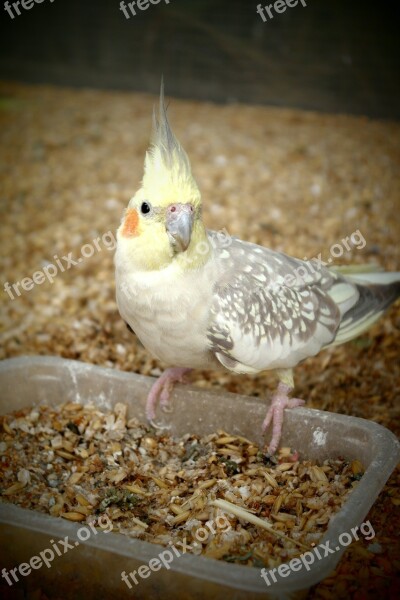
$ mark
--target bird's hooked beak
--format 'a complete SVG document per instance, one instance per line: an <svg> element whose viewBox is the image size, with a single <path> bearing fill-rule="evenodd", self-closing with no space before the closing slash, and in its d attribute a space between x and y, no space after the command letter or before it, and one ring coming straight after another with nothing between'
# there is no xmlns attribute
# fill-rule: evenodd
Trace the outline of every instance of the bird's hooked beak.
<svg viewBox="0 0 400 600"><path fill-rule="evenodd" d="M166 230L171 243L178 252L184 252L188 247L190 243L194 217L194 207L190 204L177 203L168 206L166 214Z"/></svg>

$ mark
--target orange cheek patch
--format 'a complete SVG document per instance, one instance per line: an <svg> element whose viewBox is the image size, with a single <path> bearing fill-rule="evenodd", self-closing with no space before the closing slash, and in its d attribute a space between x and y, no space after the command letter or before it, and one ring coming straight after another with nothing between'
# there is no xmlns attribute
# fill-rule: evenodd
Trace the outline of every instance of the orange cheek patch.
<svg viewBox="0 0 400 600"><path fill-rule="evenodd" d="M138 228L139 222L139 218L138 214L136 210L129 210L126 215L122 231L122 235L125 237L130 237L139 235Z"/></svg>

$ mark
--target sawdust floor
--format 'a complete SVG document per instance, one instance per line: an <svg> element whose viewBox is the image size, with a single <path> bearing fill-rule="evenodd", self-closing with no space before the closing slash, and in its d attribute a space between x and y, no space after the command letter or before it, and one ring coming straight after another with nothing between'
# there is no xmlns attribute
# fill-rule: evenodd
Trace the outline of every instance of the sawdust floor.
<svg viewBox="0 0 400 600"><path fill-rule="evenodd" d="M4 83L0 87L1 157L2 182L0 231L2 284L19 282L59 258L66 271L58 273L52 284L46 281L28 292L19 287L13 299L3 290L1 294L0 358L31 354L51 354L129 371L157 375L162 367L127 330L119 316L114 299L113 253L102 240L93 256L68 269L63 255L81 256L81 247L107 232L115 233L125 205L140 183L144 154L148 144L153 99L150 95L33 87ZM331 258L330 248L358 230L357 245L337 260L343 263L375 262L387 269L399 269L399 187L400 124L347 116L323 115L302 111L233 105L228 106L173 100L169 110L174 130L191 158L193 170L203 195L206 225L297 256ZM307 406L371 419L400 434L398 399L400 384L399 340L400 306L396 306L367 334L350 344L325 352L296 368L296 394L307 399ZM309 598L371 598L380 595L395 597L395 574L399 569L400 476L394 473L369 515L382 551L373 553L365 543L357 542L348 549L335 574L312 590ZM193 380L198 386L223 388L236 393L265 396L274 388L274 379L268 373L255 377L239 377L213 372L197 372Z"/></svg>

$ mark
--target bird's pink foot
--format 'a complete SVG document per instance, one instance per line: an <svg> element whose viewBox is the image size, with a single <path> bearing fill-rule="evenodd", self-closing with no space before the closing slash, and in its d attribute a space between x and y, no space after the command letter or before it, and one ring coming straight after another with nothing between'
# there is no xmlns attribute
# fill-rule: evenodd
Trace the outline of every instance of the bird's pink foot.
<svg viewBox="0 0 400 600"><path fill-rule="evenodd" d="M288 395L293 389L280 381L277 391L272 398L271 404L262 425L263 432L265 432L272 422L272 438L268 448L268 453L272 456L276 451L280 442L285 408L294 408L304 404L304 400L296 398L289 398Z"/></svg>
<svg viewBox="0 0 400 600"><path fill-rule="evenodd" d="M185 375L192 370L188 368L167 368L153 385L148 395L146 403L146 416L152 425L157 426L154 422L156 416L155 409L159 400L160 404L164 412L170 412L169 400L174 384L178 382L183 383L185 382Z"/></svg>

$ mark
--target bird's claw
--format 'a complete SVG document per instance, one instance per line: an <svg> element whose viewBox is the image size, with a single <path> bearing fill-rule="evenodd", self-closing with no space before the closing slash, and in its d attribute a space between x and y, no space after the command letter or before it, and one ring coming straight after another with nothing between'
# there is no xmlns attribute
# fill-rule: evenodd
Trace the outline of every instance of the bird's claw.
<svg viewBox="0 0 400 600"><path fill-rule="evenodd" d="M268 410L262 425L263 432L265 432L272 422L272 438L267 450L267 454L270 456L274 455L278 447L281 437L284 413L284 409L298 407L304 404L304 400L297 398L289 398L288 393L292 390L287 385L280 384L277 391L272 398L271 404Z"/></svg>
<svg viewBox="0 0 400 600"><path fill-rule="evenodd" d="M159 425L155 422L157 401L159 402L163 412L166 413L172 413L172 408L170 402L170 395L176 382L181 382L182 384L185 380L185 375L191 370L186 368L174 368L170 369L167 369L153 385L148 395L146 406L146 415L147 419L155 428L160 429L167 428Z"/></svg>
<svg viewBox="0 0 400 600"><path fill-rule="evenodd" d="M161 423L157 423L154 419L148 419L149 423L154 429L161 430L166 430L171 428L171 426L170 425L166 425Z"/></svg>

